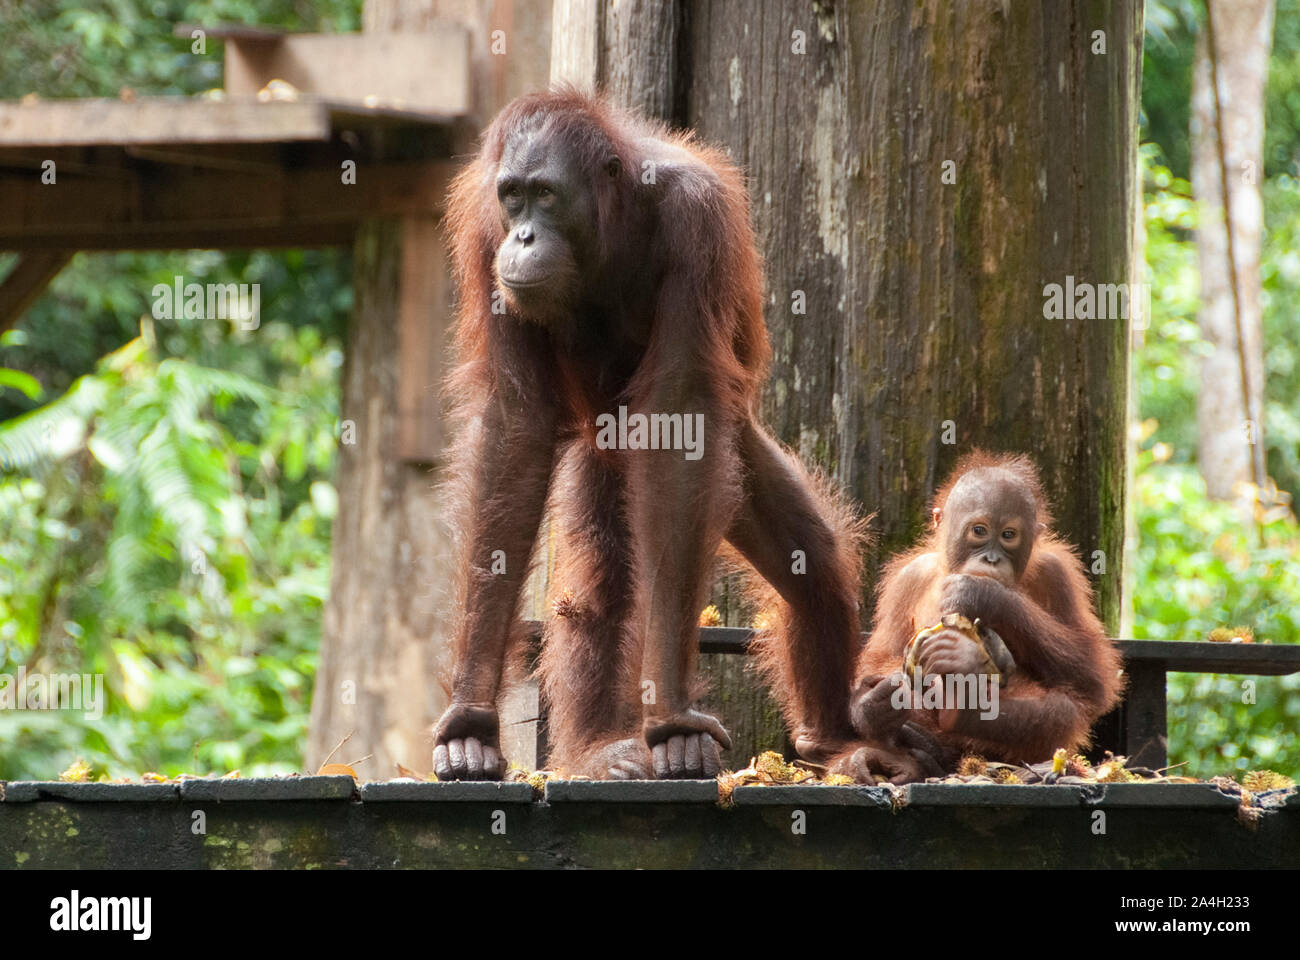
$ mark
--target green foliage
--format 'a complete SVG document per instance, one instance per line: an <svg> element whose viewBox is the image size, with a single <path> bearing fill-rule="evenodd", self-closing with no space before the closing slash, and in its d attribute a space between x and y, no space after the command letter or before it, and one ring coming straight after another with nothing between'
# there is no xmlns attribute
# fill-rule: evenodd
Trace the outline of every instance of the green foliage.
<svg viewBox="0 0 1300 960"><path fill-rule="evenodd" d="M1204 640L1214 627L1249 627L1257 642L1300 643L1300 526L1293 515L1280 516L1263 527L1264 546L1260 546L1251 527L1244 524L1233 505L1208 500L1200 473L1188 465L1157 464L1150 452L1142 452L1134 493L1140 540L1134 559L1138 583L1135 599L1135 634L1139 639ZM1170 763L1189 762L1180 772L1202 777L1263 767L1293 774L1300 769L1300 676L1276 678L1186 674L1168 675ZM1242 702L1247 689L1253 691L1250 702Z"/></svg>
<svg viewBox="0 0 1300 960"><path fill-rule="evenodd" d="M0 535L0 671L102 672L108 684L108 709L99 720L62 713L0 711L0 777L52 777L78 755L116 776L152 768L164 771L283 771L300 767L328 570L341 331L351 305L348 251L79 253L0 346L0 394ZM361 0L0 0L0 97L117 96L124 86L141 95L194 95L220 83L224 44L210 37L202 55L172 32L176 24L248 23L327 32L359 28ZM262 326L250 333L223 321L184 319L145 325L146 337L136 340L155 285L180 276L190 283L259 283ZM0 277L15 258L0 253Z"/></svg>
<svg viewBox="0 0 1300 960"><path fill-rule="evenodd" d="M1265 402L1267 473L1296 500L1300 500L1300 403L1300 344L1297 340L1297 306L1300 302L1300 181L1290 175L1281 175L1266 182L1263 187L1266 232L1260 267L1264 316L1265 360L1267 383Z"/></svg>
<svg viewBox="0 0 1300 960"><path fill-rule="evenodd" d="M1160 440L1172 446L1175 463L1194 460L1197 440L1195 412L1200 360L1209 347L1201 340L1196 315L1199 304L1199 271L1193 233L1196 222L1196 205L1187 181L1174 177L1159 161L1158 147L1143 143L1141 151L1145 173L1146 256L1148 280L1152 285L1150 326L1135 357L1139 417L1156 421L1160 426Z"/></svg>
<svg viewBox="0 0 1300 960"><path fill-rule="evenodd" d="M1159 440L1173 447L1169 458L1176 464L1195 461L1197 440L1196 399L1200 388L1200 361L1210 348L1201 338L1196 318L1199 305L1199 271L1194 233L1197 209L1188 182L1174 176L1161 162L1157 146L1145 143L1141 149L1145 172L1146 261L1152 289L1151 323L1135 359L1140 418L1159 424ZM1294 401L1300 394L1300 346L1296 340L1296 305L1300 300L1300 180L1281 174L1262 184L1266 227L1260 267L1267 380L1265 438L1268 474L1295 499L1300 499L1300 409Z"/></svg>
<svg viewBox="0 0 1300 960"><path fill-rule="evenodd" d="M1164 155L1170 158L1170 166L1184 178L1190 177L1190 150L1189 141L1190 98L1194 61L1194 42L1200 14L1200 0L1148 0L1146 7L1141 98L1143 135L1159 145Z"/></svg>
<svg viewBox="0 0 1300 960"><path fill-rule="evenodd" d="M360 29L360 0L150 0L0 0L0 98L17 98L33 92L45 98L102 96L115 98L124 86L142 95L196 94L221 84L223 44L209 37L204 54L193 54L190 38L173 36L174 27L179 24L213 27L223 23L276 26L298 31L340 32Z"/></svg>
<svg viewBox="0 0 1300 960"><path fill-rule="evenodd" d="M1287 173L1300 176L1300 0L1277 0L1273 30L1273 44L1266 90L1264 161L1266 174Z"/></svg>
<svg viewBox="0 0 1300 960"><path fill-rule="evenodd" d="M78 755L116 776L152 769L170 773L206 771L282 772L299 767L328 578L329 537L336 497L326 478L332 467L337 395L338 346L322 343L316 330L272 322L258 330L260 348L294 374L277 390L234 372L156 354L148 321L142 335L106 358L59 399L0 427L0 570L0 672L102 673L109 693L102 718L43 711L0 711L0 778L50 777ZM286 498L282 477L306 486L302 498Z"/></svg>
<svg viewBox="0 0 1300 960"><path fill-rule="evenodd" d="M1196 35L1203 29L1204 13L1203 0L1147 0L1141 99L1143 136L1158 144L1171 169L1184 180L1190 177L1190 107ZM1268 78L1265 96L1265 122L1264 165L1267 177L1282 173L1300 176L1300 0L1276 0Z"/></svg>
<svg viewBox="0 0 1300 960"><path fill-rule="evenodd" d="M1209 500L1196 466L1196 395L1200 388L1199 361L1205 350L1196 321L1199 279L1194 232L1196 209L1189 186L1161 164L1158 147L1148 143L1142 147L1145 170L1146 255L1149 279L1153 282L1151 324L1134 359L1145 450L1139 455L1133 500L1140 536L1135 556L1135 634L1139 639L1202 640L1216 627L1249 627L1259 642L1300 643L1300 528L1293 514L1281 511L1259 533L1230 505ZM1293 774L1300 770L1300 676L1282 678L1171 674L1168 679L1170 762L1188 762L1179 772L1202 777L1264 766ZM1300 391L1294 312L1300 291L1300 191L1292 177L1281 175L1263 184L1267 232L1261 263L1267 374L1265 437L1270 475L1294 494L1300 487L1300 430L1295 403ZM1243 682L1250 682L1254 703L1243 702Z"/></svg>

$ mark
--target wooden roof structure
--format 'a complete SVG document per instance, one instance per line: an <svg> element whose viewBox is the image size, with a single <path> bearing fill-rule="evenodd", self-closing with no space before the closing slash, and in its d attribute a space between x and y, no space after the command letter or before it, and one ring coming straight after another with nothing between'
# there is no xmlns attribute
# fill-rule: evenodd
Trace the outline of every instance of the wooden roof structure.
<svg viewBox="0 0 1300 960"><path fill-rule="evenodd" d="M225 89L199 97L133 97L47 101L34 97L0 103L0 251L18 251L23 255L0 285L0 331L10 327L76 250L324 246L350 243L359 222L375 217L438 216L456 155L470 146L469 38L462 27L449 25L443 30L405 34L292 34L238 26L221 28L177 27L178 36L225 39Z"/></svg>

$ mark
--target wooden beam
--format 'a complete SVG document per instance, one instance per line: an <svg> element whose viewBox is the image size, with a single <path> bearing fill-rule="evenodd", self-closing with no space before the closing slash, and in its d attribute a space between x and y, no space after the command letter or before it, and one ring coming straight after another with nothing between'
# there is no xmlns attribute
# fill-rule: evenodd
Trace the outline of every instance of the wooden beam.
<svg viewBox="0 0 1300 960"><path fill-rule="evenodd" d="M114 99L83 99L26 103L0 102L0 147L83 145L171 144L310 141L330 138L330 103L317 100L260 103L253 99L219 101L185 98L155 97L126 102Z"/></svg>
<svg viewBox="0 0 1300 960"><path fill-rule="evenodd" d="M253 96L273 79L285 81L302 93L342 102L375 103L437 115L464 116L471 111L469 80L470 58L468 32L455 24L445 24L434 30L397 33L330 34L287 34L274 43L262 37L227 36L225 50L225 89L231 97Z"/></svg>
<svg viewBox="0 0 1300 960"><path fill-rule="evenodd" d="M232 38L250 42L278 43L288 35L287 31L278 27L257 26L235 23L227 23L210 26L183 23L174 25L173 36L189 40L195 30L202 31L209 37L225 40Z"/></svg>
<svg viewBox="0 0 1300 960"><path fill-rule="evenodd" d="M440 214L456 164L446 160L426 163L360 165L355 184L343 184L338 168L281 169L268 176L222 170L200 170L143 164L133 169L129 178L111 180L63 176L55 185L39 186L32 175L0 174L0 249L130 249L239 247L273 245L316 245L349 240L356 222L373 217Z"/></svg>
<svg viewBox="0 0 1300 960"><path fill-rule="evenodd" d="M125 155L130 158L160 163L264 175L274 175L282 168L283 164L278 151L269 145L244 145L234 155L230 155L229 145L210 144L202 147L185 145L165 146L149 146L131 145L124 148ZM259 148L268 152L260 156L253 152Z"/></svg>
<svg viewBox="0 0 1300 960"><path fill-rule="evenodd" d="M0 286L0 333L11 329L25 311L41 294L49 282L71 258L75 251L63 249L52 249L28 252L21 257Z"/></svg>
<svg viewBox="0 0 1300 960"><path fill-rule="evenodd" d="M227 227L216 225L161 227L136 227L126 231L88 234L75 238L76 249L88 251L126 251L203 249L218 250L294 248L319 248L352 245L358 224L351 222L323 223L307 222L260 225L241 224ZM66 248L70 241L65 237L36 237L23 240L21 249L30 251ZM19 249L17 245L0 241L0 248Z"/></svg>

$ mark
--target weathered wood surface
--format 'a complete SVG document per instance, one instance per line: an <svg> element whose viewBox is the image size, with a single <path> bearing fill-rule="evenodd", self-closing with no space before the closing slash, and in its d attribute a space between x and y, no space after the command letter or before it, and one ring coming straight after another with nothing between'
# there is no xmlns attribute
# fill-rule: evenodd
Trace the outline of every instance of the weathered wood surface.
<svg viewBox="0 0 1300 960"><path fill-rule="evenodd" d="M401 163L358 164L355 183L343 183L339 164L301 168L278 165L257 172L189 166L181 156L169 163L139 162L123 156L89 174L73 154L68 154L69 166L57 165L59 179L54 187L39 185L39 168L27 174L0 173L0 249L110 249L247 247L261 244L314 246L351 241L358 223L374 216L431 215L441 211L454 166L447 160Z"/></svg>
<svg viewBox="0 0 1300 960"><path fill-rule="evenodd" d="M156 97L127 102L111 99L41 100L29 103L0 102L0 146L107 145L189 143L253 143L328 139L330 128L328 104L318 101L260 103L253 99L225 102L190 98Z"/></svg>
<svg viewBox="0 0 1300 960"><path fill-rule="evenodd" d="M745 868L1186 868L1251 869L1293 867L1300 857L1300 800L1292 790L1261 795L1268 809L1253 831L1237 822L1238 799L1208 785L1110 784L1078 786L914 785L893 796L882 787L741 787L734 792L735 807L720 809L714 781L553 783L541 803L526 784L382 783L353 787L349 778L311 777L293 781L187 781L178 785L0 783L0 868L162 869L245 868ZM204 833L194 833L196 811L204 812ZM1096 835L1097 814L1105 814L1105 834ZM799 810L803 833L792 831Z"/></svg>
<svg viewBox="0 0 1300 960"><path fill-rule="evenodd" d="M762 410L784 440L831 473L875 519L868 574L923 532L928 497L961 453L975 446L1029 453L1038 461L1065 536L1078 545L1094 577L1108 630L1117 630L1123 538L1128 337L1125 319L1045 320L1043 286L1073 277L1094 284L1130 281L1142 11L1138 0L1072 0L1043 4L922 0L916 3L756 4L741 0L689 5L685 41L690 81L680 122L726 148L747 169L769 284L767 319L776 355ZM1106 53L1093 53L1094 31L1103 31ZM806 313L794 313L796 291L806 297Z"/></svg>
<svg viewBox="0 0 1300 960"><path fill-rule="evenodd" d="M471 113L469 34L461 24L443 23L436 29L405 32L370 32L358 34L284 34L278 39L228 37L225 44L224 85L229 97L254 96L272 79L283 80L302 92L342 101L373 101L399 108L453 116Z"/></svg>

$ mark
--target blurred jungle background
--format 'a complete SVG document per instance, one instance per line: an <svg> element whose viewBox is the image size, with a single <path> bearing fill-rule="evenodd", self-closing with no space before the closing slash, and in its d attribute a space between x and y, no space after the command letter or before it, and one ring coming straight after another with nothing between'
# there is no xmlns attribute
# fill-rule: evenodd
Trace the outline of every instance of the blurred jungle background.
<svg viewBox="0 0 1300 960"><path fill-rule="evenodd" d="M0 343L0 669L104 674L109 695L102 718L71 721L59 712L0 710L0 779L51 779L78 757L109 776L239 770L246 776L302 769L329 567L343 336L352 302L350 253L331 251L78 254ZM1205 393L1230 388L1203 378L1202 362L1215 351L1202 317L1203 252L1198 250L1194 79L1205 15L1201 2L1148 2L1141 101L1144 205L1152 317L1133 355L1136 388L1132 637L1198 641L1219 627L1276 644L1300 643L1300 526L1289 504L1300 484L1300 0L1277 0L1269 34L1238 54L1267 68L1258 114L1264 129L1263 163L1254 181L1262 201L1257 303L1264 361L1262 435L1269 509L1250 511L1251 491L1216 489L1218 464L1201 455L1217 427L1197 405ZM101 3L0 0L0 98L117 97L125 86L142 95L194 95L220 84L220 59L195 57L172 33L174 23L231 21L319 32L359 30L359 0L113 0ZM1257 768L1300 774L1300 677L1258 679L1255 704L1242 703L1240 678L1171 674L1169 759L1197 777ZM253 333L229 323L150 319L149 290L179 274L192 281L260 283L262 326ZM15 258L0 253L0 278Z"/></svg>

